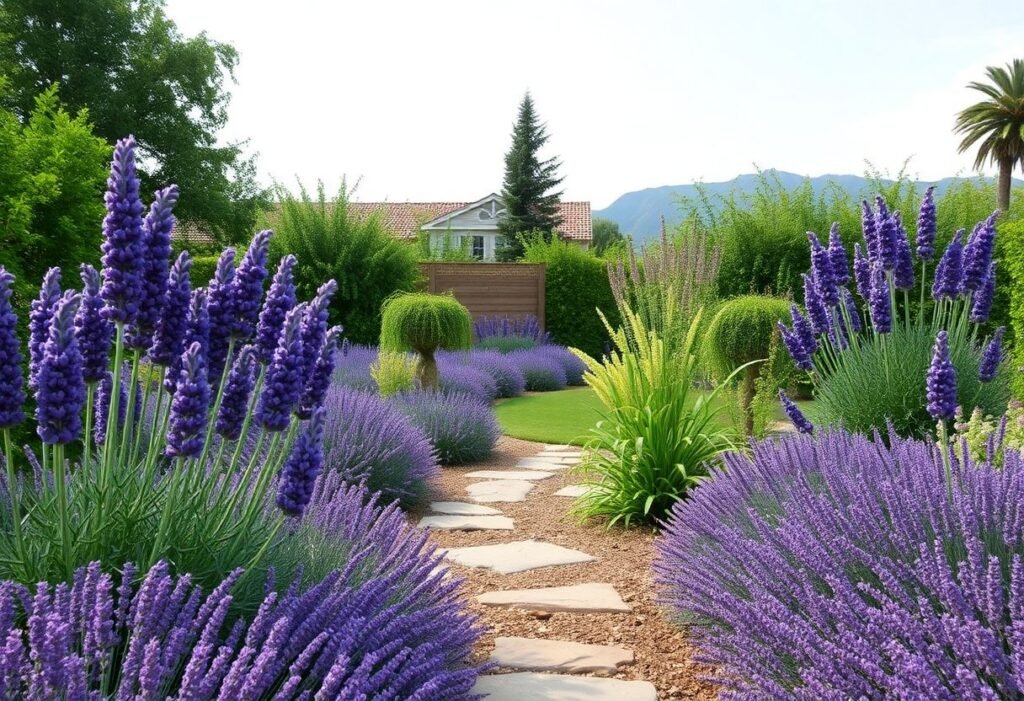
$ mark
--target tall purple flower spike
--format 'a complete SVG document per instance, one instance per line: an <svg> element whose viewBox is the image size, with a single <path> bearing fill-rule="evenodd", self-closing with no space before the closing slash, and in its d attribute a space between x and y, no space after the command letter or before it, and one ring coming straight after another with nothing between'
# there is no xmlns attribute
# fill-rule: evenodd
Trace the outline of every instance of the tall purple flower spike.
<svg viewBox="0 0 1024 701"><path fill-rule="evenodd" d="M80 295L68 290L59 302L52 319L37 378L36 403L37 431L44 444L68 444L79 438L81 433L81 416L86 394L82 371L82 359L74 333L74 316L80 302Z"/></svg>
<svg viewBox="0 0 1024 701"><path fill-rule="evenodd" d="M154 200L143 224L142 248L144 260L143 283L138 315L127 336L127 346L141 350L147 350L153 341L153 333L160 319L166 294L171 252L171 235L176 221L172 213L180 194L176 185L172 185L154 193Z"/></svg>
<svg viewBox="0 0 1024 701"><path fill-rule="evenodd" d="M875 214L867 200L862 200L861 204L862 216L862 229L868 257L872 260L877 260L879 257L877 227L876 224Z"/></svg>
<svg viewBox="0 0 1024 701"><path fill-rule="evenodd" d="M114 151L105 199L107 213L103 222L102 264L103 283L101 293L106 305L103 311L105 318L115 322L131 323L135 321L139 312L143 288L143 278L146 266L143 248L143 205L139 193L139 182L135 166L135 139L131 136L118 141Z"/></svg>
<svg viewBox="0 0 1024 701"><path fill-rule="evenodd" d="M1001 326L995 332L992 338L984 349L979 367L979 378L981 382L986 383L992 381L997 375L1004 358L1002 344L1005 328Z"/></svg>
<svg viewBox="0 0 1024 701"><path fill-rule="evenodd" d="M849 289L843 288L843 299L851 328L853 333L859 333L862 329L862 321L852 293Z"/></svg>
<svg viewBox="0 0 1024 701"><path fill-rule="evenodd" d="M108 374L109 356L112 341L113 325L101 315L104 303L100 295L100 274L91 265L81 264L81 276L83 287L80 304L74 320L75 333L82 359L83 377L86 383L98 383Z"/></svg>
<svg viewBox="0 0 1024 701"><path fill-rule="evenodd" d="M329 312L328 308L331 300L337 289L337 283L334 279L326 281L318 290L317 294L308 305L300 327L300 334L303 351L303 368L307 381L315 366L317 357L326 337Z"/></svg>
<svg viewBox="0 0 1024 701"><path fill-rule="evenodd" d="M23 406L26 398L23 387L22 366L22 356L17 331L17 317L13 310L11 303L12 288L15 277L0 265L0 430L11 428L21 423L25 417Z"/></svg>
<svg viewBox="0 0 1024 701"><path fill-rule="evenodd" d="M189 254L183 251L172 266L169 273L161 315L154 332L153 343L148 352L151 361L165 367L172 366L184 350L184 343L188 321L191 292L190 272L192 263Z"/></svg>
<svg viewBox="0 0 1024 701"><path fill-rule="evenodd" d="M795 365L800 369L810 372L813 368L813 362L811 356L801 341L797 333L789 329L780 320L777 324L781 338Z"/></svg>
<svg viewBox="0 0 1024 701"><path fill-rule="evenodd" d="M897 225L893 214L889 212L884 200L881 196L876 196L875 200L877 213L876 220L878 259L882 264L885 270L892 270L896 263L896 245Z"/></svg>
<svg viewBox="0 0 1024 701"><path fill-rule="evenodd" d="M272 230L263 230L256 234L239 265L233 283L233 308L235 315L233 334L244 341L250 341L254 336L262 302L264 282L268 274L267 265L269 246Z"/></svg>
<svg viewBox="0 0 1024 701"><path fill-rule="evenodd" d="M990 265L989 270L980 289L976 292L974 296L970 313L970 320L974 323L979 324L987 322L990 315L994 300L996 285L996 273L998 262L993 260Z"/></svg>
<svg viewBox="0 0 1024 701"><path fill-rule="evenodd" d="M298 438L287 461L282 470L276 503L285 514L295 517L301 516L311 499L315 481L322 469L323 461L323 424L325 411L321 406L314 413L306 429Z"/></svg>
<svg viewBox="0 0 1024 701"><path fill-rule="evenodd" d="M915 282L915 275L912 251L906 233L901 224L897 226L896 245L896 258L894 271L894 284L897 289L906 290L913 289Z"/></svg>
<svg viewBox="0 0 1024 701"><path fill-rule="evenodd" d="M860 244L856 243L854 249L854 276L858 293L865 301L870 301L871 281L871 267L870 260L863 253Z"/></svg>
<svg viewBox="0 0 1024 701"><path fill-rule="evenodd" d="M964 229L958 230L937 265L932 290L933 297L937 300L954 298L960 293L963 279L963 241Z"/></svg>
<svg viewBox="0 0 1024 701"><path fill-rule="evenodd" d="M811 324L813 330L816 335L823 335L828 333L829 329L828 312L819 294L817 287L811 277L805 274L803 277L804 282L805 304Z"/></svg>
<svg viewBox="0 0 1024 701"><path fill-rule="evenodd" d="M235 301L234 284L235 272L234 261L236 253L233 248L226 248L219 258L214 277L209 286L208 299L208 306L210 326L208 345L206 349L209 378L215 385L219 384L226 359L231 336L235 325Z"/></svg>
<svg viewBox="0 0 1024 701"><path fill-rule="evenodd" d="M296 413L299 418L305 420L309 419L317 407L322 404L331 380L335 365L335 360L338 349L338 340L342 331L339 325L329 330L307 381Z"/></svg>
<svg viewBox="0 0 1024 701"><path fill-rule="evenodd" d="M109 410L113 385L113 375L109 370L98 384L95 401L93 440L99 446L105 441ZM127 411L127 377L122 377L119 387L118 413L117 422L118 430L123 428Z"/></svg>
<svg viewBox="0 0 1024 701"><path fill-rule="evenodd" d="M850 278L849 267L849 262L847 258L847 253L840 234L838 223L833 223L830 229L828 244L828 251L833 274L837 285L844 286L848 283Z"/></svg>
<svg viewBox="0 0 1024 701"><path fill-rule="evenodd" d="M983 286L994 256L995 240L996 234L995 221L999 214L998 210L977 226L964 249L963 256L963 277L961 283L961 291L977 292Z"/></svg>
<svg viewBox="0 0 1024 701"><path fill-rule="evenodd" d="M245 346L238 355L230 371L225 386L215 426L217 433L227 440L235 441L240 438L244 421L247 413L250 394L253 388L254 380L255 352L253 346Z"/></svg>
<svg viewBox="0 0 1024 701"><path fill-rule="evenodd" d="M290 254L282 257L265 300L256 329L256 347L259 360L264 364L270 363L277 346L287 313L296 305L296 294L293 279L293 271L297 262L296 257Z"/></svg>
<svg viewBox="0 0 1024 701"><path fill-rule="evenodd" d="M884 269L880 263L876 262L872 264L872 288L870 302L870 308L872 324L875 331L880 334L889 333L892 327L892 310L888 284Z"/></svg>
<svg viewBox="0 0 1024 701"><path fill-rule="evenodd" d="M806 417L784 390L779 390L779 397L786 415L794 425L798 432L806 434L813 434L814 430L814 426Z"/></svg>
<svg viewBox="0 0 1024 701"><path fill-rule="evenodd" d="M208 302L205 288L199 288L192 292L189 308L188 318L184 340L182 345L183 353L194 343L199 343L205 354L208 343L210 322L208 312ZM179 377L182 371L182 354L178 357L165 373L164 384L165 390L172 394L176 391Z"/></svg>
<svg viewBox="0 0 1024 701"><path fill-rule="evenodd" d="M927 374L926 383L927 411L935 420L940 421L952 419L955 415L957 404L957 378L956 371L950 360L947 331L943 330L937 335L933 350L931 363Z"/></svg>
<svg viewBox="0 0 1024 701"><path fill-rule="evenodd" d="M827 308L834 307L839 302L836 277L832 268L832 262L829 250L822 246L816 235L812 232L807 232L808 239L811 247L811 254L812 276L819 295Z"/></svg>
<svg viewBox="0 0 1024 701"><path fill-rule="evenodd" d="M794 332L807 352L812 355L817 351L818 347L814 331L811 324L805 316L801 314L799 309L795 304L790 306L790 313Z"/></svg>
<svg viewBox="0 0 1024 701"><path fill-rule="evenodd" d="M291 413L299 400L305 384L302 340L300 336L300 325L306 310L306 304L300 304L292 309L287 315L280 339L272 361L266 368L263 389L260 395L255 414L256 420L268 431L281 431L288 427Z"/></svg>
<svg viewBox="0 0 1024 701"><path fill-rule="evenodd" d="M934 201L935 186L930 186L926 191L918 216L916 243L916 252L919 259L923 261L929 261L933 258L935 251L935 240L937 228L936 209Z"/></svg>
<svg viewBox="0 0 1024 701"><path fill-rule="evenodd" d="M198 342L193 342L182 355L182 371L178 378L176 390L171 406L169 426L167 437L166 454L171 457L199 457L203 447L210 400L210 389L206 374L205 360L202 347Z"/></svg>
<svg viewBox="0 0 1024 701"><path fill-rule="evenodd" d="M43 348L48 338L50 322L54 313L55 309L61 298L61 268L53 267L48 270L43 279L38 298L31 302L29 316L29 389L36 390L36 379L43 353Z"/></svg>

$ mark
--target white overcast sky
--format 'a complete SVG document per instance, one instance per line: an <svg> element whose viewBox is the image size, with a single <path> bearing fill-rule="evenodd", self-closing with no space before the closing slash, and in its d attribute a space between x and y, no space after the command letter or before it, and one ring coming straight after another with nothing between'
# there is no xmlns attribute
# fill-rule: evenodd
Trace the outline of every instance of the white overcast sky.
<svg viewBox="0 0 1024 701"><path fill-rule="evenodd" d="M817 0L669 1L499 0L457 1L167 0L167 12L186 36L203 31L235 46L241 55L225 139L248 139L264 182L322 179L333 188L343 175L360 180L358 199L402 201L471 200L500 189L504 154L519 100L529 89L550 132L550 153L562 157L566 199L590 200L599 209L625 192L653 186L729 179L760 165L811 175L863 172L865 159L892 173L910 156L912 173L926 179L969 173L973 159L958 154L951 129L956 111L977 97L964 84L982 77L983 67L1024 56L1024 0Z"/></svg>

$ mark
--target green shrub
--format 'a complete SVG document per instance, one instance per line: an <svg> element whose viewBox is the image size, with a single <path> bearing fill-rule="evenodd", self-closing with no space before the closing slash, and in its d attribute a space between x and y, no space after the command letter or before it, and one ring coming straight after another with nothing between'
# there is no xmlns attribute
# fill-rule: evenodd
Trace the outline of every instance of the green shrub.
<svg viewBox="0 0 1024 701"><path fill-rule="evenodd" d="M387 397L397 393L411 390L415 387L416 377L416 360L405 353L386 351L380 351L376 359L370 366L370 374L377 386L380 396Z"/></svg>
<svg viewBox="0 0 1024 701"><path fill-rule="evenodd" d="M414 291L420 278L416 247L401 241L385 228L379 215L357 216L349 208L350 193L343 181L333 201L327 201L322 183L318 184L316 199L312 198L300 184L298 199L279 187L280 209L266 220L266 226L274 230L271 269L282 256L289 253L296 255L300 262L294 273L297 292L302 297L312 297L323 280L334 278L338 283L338 290L331 303L329 320L344 327L346 337L351 343L374 344L379 336L381 304L395 292Z"/></svg>
<svg viewBox="0 0 1024 701"><path fill-rule="evenodd" d="M426 293L406 293L391 297L384 303L380 341L381 350L394 352L413 351L419 354L418 375L421 386L425 389L437 388L438 383L438 373L435 355L436 350L466 350L472 345L472 321L468 310L452 296Z"/></svg>
<svg viewBox="0 0 1024 701"><path fill-rule="evenodd" d="M549 241L536 237L526 241L525 262L546 263L546 282L545 305L546 329L554 341L562 345L578 348L591 356L600 357L604 352L609 341L608 333L596 310L605 313L613 327L618 324L619 316L608 277L606 262L576 244L555 238Z"/></svg>
<svg viewBox="0 0 1024 701"><path fill-rule="evenodd" d="M740 402L744 417L744 429L749 436L754 434L754 418L753 405L757 381L761 375L762 361L768 360L773 338L777 333L777 323L787 317L789 304L783 299L758 295L748 295L728 300L723 303L707 328L703 344L703 351L713 374L720 379L729 375L744 365Z"/></svg>
<svg viewBox="0 0 1024 701"><path fill-rule="evenodd" d="M1019 399L1024 399L1024 220L1000 226L998 240L1003 250L1003 268L1002 272L1007 283L1000 286L1007 296L1008 315L1012 326L1014 343L1011 362L1014 372L1011 373L1014 395Z"/></svg>
<svg viewBox="0 0 1024 701"><path fill-rule="evenodd" d="M520 350L527 350L537 346L537 341L533 338L522 336L493 336L479 340L475 347L481 350L492 350L504 353L509 353Z"/></svg>
<svg viewBox="0 0 1024 701"><path fill-rule="evenodd" d="M214 276L219 258L219 255L211 255L197 256L192 259L192 265L190 273L190 278L193 289L200 287L207 287Z"/></svg>

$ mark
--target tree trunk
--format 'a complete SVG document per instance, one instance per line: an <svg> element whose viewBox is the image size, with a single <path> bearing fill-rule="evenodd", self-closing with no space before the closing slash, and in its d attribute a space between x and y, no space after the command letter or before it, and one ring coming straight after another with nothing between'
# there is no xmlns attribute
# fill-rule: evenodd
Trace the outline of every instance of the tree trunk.
<svg viewBox="0 0 1024 701"><path fill-rule="evenodd" d="M436 389L438 385L439 376L437 364L433 352L425 353L420 351L417 372L421 389L428 390Z"/></svg>
<svg viewBox="0 0 1024 701"><path fill-rule="evenodd" d="M754 416L753 405L756 389L756 382L760 375L761 364L757 363L747 367L744 373L744 379L741 388L741 403L744 416L744 428L747 436L752 438L754 431Z"/></svg>
<svg viewBox="0 0 1024 701"><path fill-rule="evenodd" d="M998 208L1005 214L1009 211L1012 176L1012 172L1014 163L1013 159L1004 159L999 160L998 193Z"/></svg>

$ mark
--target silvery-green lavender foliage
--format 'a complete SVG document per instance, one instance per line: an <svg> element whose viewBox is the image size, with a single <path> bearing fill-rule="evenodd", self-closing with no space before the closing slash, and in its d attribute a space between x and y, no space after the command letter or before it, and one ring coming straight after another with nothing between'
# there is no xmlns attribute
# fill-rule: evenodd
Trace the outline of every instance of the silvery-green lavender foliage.
<svg viewBox="0 0 1024 701"><path fill-rule="evenodd" d="M726 699L1019 699L1024 691L1024 465L1020 452L1006 449L1001 468L967 458L953 463L948 482L937 446L890 435L888 449L880 440L838 431L818 431L814 437L801 435L754 445L752 456L735 453L687 500L676 503L659 543L655 568L665 601L690 625L688 630L707 659L719 668Z"/></svg>

